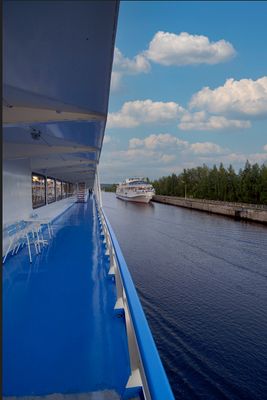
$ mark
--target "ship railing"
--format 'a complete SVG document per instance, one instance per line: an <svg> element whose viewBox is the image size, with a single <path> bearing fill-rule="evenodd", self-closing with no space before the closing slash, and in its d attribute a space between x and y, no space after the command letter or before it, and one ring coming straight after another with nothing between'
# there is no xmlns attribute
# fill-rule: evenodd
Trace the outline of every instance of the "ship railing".
<svg viewBox="0 0 267 400"><path fill-rule="evenodd" d="M121 313L125 319L131 370L131 374L126 386L126 397L140 395L139 391L142 391L145 399L162 400L174 399L165 371L162 364L153 338L133 282L126 263L115 235L103 209L98 204L98 214L107 251L106 252L110 259L110 264L109 275L114 276L116 285L117 299L114 309L116 313Z"/></svg>
<svg viewBox="0 0 267 400"><path fill-rule="evenodd" d="M114 308L114 312L120 314L124 317L126 326L131 373L125 389L124 398L131 398L143 395L145 400L174 400L173 394L147 321L124 257L112 228L102 207L102 201L100 189L98 173L96 173L95 188L94 190L99 222L102 230L101 234L106 247L106 254L110 258L109 276L114 277L116 286L116 302Z"/></svg>

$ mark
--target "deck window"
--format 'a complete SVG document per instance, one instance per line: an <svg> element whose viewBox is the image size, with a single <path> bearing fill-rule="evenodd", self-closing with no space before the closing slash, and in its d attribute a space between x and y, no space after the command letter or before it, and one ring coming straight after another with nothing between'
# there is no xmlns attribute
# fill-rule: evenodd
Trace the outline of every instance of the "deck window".
<svg viewBox="0 0 267 400"><path fill-rule="evenodd" d="M46 203L46 194L45 177L41 175L37 174L32 174L32 205L34 209L45 205Z"/></svg>
<svg viewBox="0 0 267 400"><path fill-rule="evenodd" d="M55 179L51 178L47 178L47 203L49 204L56 201L56 186Z"/></svg>
<svg viewBox="0 0 267 400"><path fill-rule="evenodd" d="M68 189L69 196L72 196L74 193L74 184L73 183L69 183L69 191Z"/></svg>
<svg viewBox="0 0 267 400"><path fill-rule="evenodd" d="M62 182L58 180L56 182L56 199L57 201L62 199Z"/></svg>
<svg viewBox="0 0 267 400"><path fill-rule="evenodd" d="M66 198L68 194L68 183L66 182L62 182L62 198Z"/></svg>

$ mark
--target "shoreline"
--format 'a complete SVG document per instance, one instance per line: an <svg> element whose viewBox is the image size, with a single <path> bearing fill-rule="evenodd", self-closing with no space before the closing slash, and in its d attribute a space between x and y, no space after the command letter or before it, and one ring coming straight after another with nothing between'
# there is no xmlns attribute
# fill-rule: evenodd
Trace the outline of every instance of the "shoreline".
<svg viewBox="0 0 267 400"><path fill-rule="evenodd" d="M231 217L237 220L250 221L267 224L267 205L255 205L243 203L234 203L218 201L198 199L188 199L172 196L156 195L152 197L152 201L165 204L197 210L226 216Z"/></svg>

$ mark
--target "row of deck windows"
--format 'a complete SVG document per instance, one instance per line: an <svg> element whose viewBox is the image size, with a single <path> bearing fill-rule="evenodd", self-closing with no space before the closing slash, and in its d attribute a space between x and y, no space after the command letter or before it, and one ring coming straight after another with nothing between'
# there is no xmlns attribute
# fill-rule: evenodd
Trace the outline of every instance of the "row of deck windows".
<svg viewBox="0 0 267 400"><path fill-rule="evenodd" d="M32 202L33 208L37 208L60 200L70 196L74 194L75 190L75 185L71 183L58 180L52 178L37 174L32 174Z"/></svg>

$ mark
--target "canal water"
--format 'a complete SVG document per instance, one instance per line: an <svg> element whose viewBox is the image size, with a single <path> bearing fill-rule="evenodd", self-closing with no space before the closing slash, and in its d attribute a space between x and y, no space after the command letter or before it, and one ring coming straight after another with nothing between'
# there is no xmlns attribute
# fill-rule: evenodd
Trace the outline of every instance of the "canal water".
<svg viewBox="0 0 267 400"><path fill-rule="evenodd" d="M229 218L157 203L137 204L118 200L113 193L103 193L103 202L104 208L118 239L136 287L176 399L243 399L267 399L267 227L259 224L236 221Z"/></svg>

